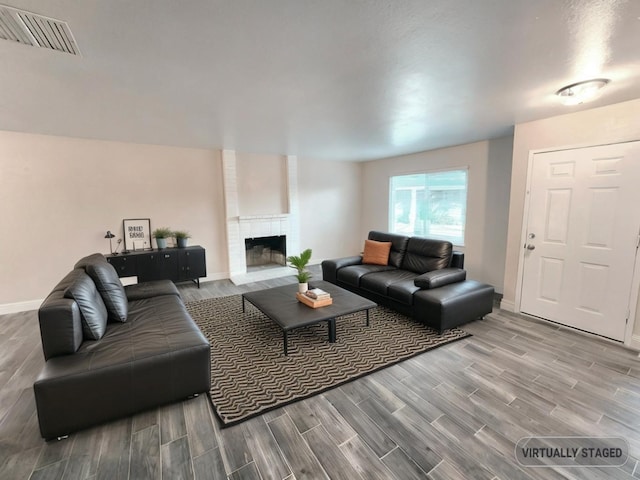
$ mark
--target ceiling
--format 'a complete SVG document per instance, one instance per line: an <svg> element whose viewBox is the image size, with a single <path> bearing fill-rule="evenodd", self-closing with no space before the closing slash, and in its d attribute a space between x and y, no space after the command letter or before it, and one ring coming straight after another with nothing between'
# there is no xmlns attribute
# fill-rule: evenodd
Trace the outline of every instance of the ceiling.
<svg viewBox="0 0 640 480"><path fill-rule="evenodd" d="M0 130L165 145L237 150L244 152L297 155L318 160L371 160L512 134L514 124L613 103L640 98L640 0L192 0L181 2L170 0L105 1L101 0L3 0L3 4L67 22L80 51L80 56L0 40ZM612 79L598 100L571 108L560 104L554 94L563 85L594 77Z"/></svg>

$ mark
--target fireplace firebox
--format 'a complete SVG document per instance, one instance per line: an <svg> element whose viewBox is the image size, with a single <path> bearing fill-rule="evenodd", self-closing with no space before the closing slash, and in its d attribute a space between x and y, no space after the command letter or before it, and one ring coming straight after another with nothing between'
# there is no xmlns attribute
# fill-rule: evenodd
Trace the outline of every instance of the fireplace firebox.
<svg viewBox="0 0 640 480"><path fill-rule="evenodd" d="M286 235L273 236L252 238L245 238L245 247L247 271L258 268L262 268L282 266L286 266Z"/></svg>

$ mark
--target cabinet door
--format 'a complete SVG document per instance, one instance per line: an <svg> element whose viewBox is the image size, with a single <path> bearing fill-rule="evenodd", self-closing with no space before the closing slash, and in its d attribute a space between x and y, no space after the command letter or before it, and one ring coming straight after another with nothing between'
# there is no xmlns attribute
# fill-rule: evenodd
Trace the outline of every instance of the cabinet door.
<svg viewBox="0 0 640 480"><path fill-rule="evenodd" d="M168 279L174 281L178 281L178 259L175 251L158 251L138 257L138 281L141 282Z"/></svg>
<svg viewBox="0 0 640 480"><path fill-rule="evenodd" d="M136 276L136 266L135 257L121 256L117 257L107 257L107 261L114 267L117 272L119 277Z"/></svg>
<svg viewBox="0 0 640 480"><path fill-rule="evenodd" d="M189 280L206 277L206 266L205 251L203 248L193 247L186 249L180 250L180 263L179 280Z"/></svg>

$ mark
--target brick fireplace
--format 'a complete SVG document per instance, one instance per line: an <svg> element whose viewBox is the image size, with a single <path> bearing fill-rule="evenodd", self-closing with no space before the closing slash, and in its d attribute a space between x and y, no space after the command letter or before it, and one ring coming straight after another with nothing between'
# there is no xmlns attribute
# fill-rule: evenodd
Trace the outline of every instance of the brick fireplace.
<svg viewBox="0 0 640 480"><path fill-rule="evenodd" d="M245 238L245 253L247 269L248 272L262 268L267 268L275 266L286 266L286 235L271 235L273 236Z"/></svg>
<svg viewBox="0 0 640 480"><path fill-rule="evenodd" d="M240 215L239 198L241 194L238 184L235 150L222 150L224 192L227 224L227 250L229 265L229 276L232 282L238 285L246 283L289 275L293 275L293 270L285 266L276 266L272 268L255 270L247 268L247 258L245 240L255 238L279 236L285 236L285 256L289 252L295 253L299 251L299 217L297 175L297 156L286 156L283 160L286 166L286 178L287 212L259 215Z"/></svg>

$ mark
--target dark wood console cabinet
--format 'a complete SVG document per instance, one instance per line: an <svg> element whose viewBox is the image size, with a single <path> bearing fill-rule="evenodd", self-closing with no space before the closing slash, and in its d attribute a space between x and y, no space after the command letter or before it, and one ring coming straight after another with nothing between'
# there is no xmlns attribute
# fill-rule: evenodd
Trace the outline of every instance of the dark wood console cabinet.
<svg viewBox="0 0 640 480"><path fill-rule="evenodd" d="M174 282L193 281L199 286L199 279L206 276L206 260L204 247L196 246L181 248L170 248L131 252L125 254L105 255L108 262L112 264L118 273L119 277L137 276L139 282L168 279Z"/></svg>

